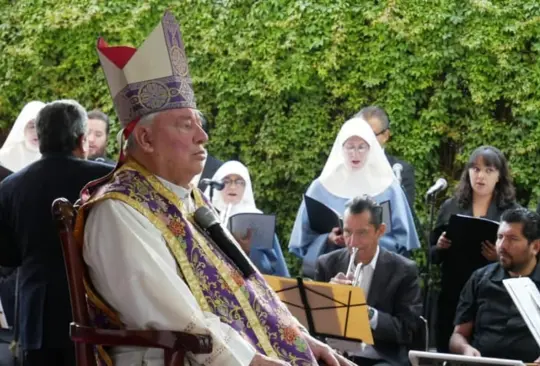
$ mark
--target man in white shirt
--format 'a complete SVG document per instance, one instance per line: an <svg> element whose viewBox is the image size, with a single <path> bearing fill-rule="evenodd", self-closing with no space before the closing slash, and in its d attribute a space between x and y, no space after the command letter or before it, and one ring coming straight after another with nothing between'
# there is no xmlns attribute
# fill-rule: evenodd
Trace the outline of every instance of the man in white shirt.
<svg viewBox="0 0 540 366"><path fill-rule="evenodd" d="M360 365L408 365L407 348L412 342L413 334L418 326L422 308L421 293L417 269L414 262L399 255L388 251L379 246L379 239L384 233L386 227L382 220L382 207L368 197L357 197L349 202L344 215L343 230L346 247L320 257L317 263L315 280L348 285L356 285L362 288L367 297L369 322L373 333L374 346L363 344L348 352L350 359ZM356 248L356 258L351 259L352 248ZM352 260L351 271L347 272Z"/></svg>
<svg viewBox="0 0 540 366"><path fill-rule="evenodd" d="M332 366L347 365L348 361L338 355L327 346L310 337L257 271L249 276L242 273L237 263L224 253L195 223L193 215L196 209L209 206L201 192L189 183L202 170L206 155L204 147L207 139L197 110L180 30L173 15L167 12L160 23L138 50L127 47L108 47L103 40L98 41L98 52L127 142L126 150L122 152L119 165L112 176L88 186L82 197L83 204L77 217L76 232L84 242L83 253L93 288L87 287L90 302L95 314L93 321L97 326L136 329L158 329L211 334L214 348L210 354L188 355L188 363L200 365L316 365L318 359ZM113 348L111 352L100 357L113 359L115 365L163 365L163 352L155 349Z"/></svg>

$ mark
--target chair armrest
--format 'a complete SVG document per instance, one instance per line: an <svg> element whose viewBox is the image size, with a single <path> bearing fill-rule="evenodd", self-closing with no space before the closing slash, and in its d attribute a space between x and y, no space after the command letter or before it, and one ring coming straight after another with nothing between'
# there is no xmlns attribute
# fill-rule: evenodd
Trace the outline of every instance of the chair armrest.
<svg viewBox="0 0 540 366"><path fill-rule="evenodd" d="M211 336L207 335L186 333L173 331L153 330L111 330L95 328L79 325L75 323L71 323L70 328L70 334L71 338L74 342L98 345L115 346L136 346L148 348L159 348L173 350L181 349L196 354L206 354L212 352L212 341Z"/></svg>
<svg viewBox="0 0 540 366"><path fill-rule="evenodd" d="M421 326L425 327L424 328L424 351L428 352L429 348L430 337L429 332L429 325L427 319L422 316L420 316Z"/></svg>

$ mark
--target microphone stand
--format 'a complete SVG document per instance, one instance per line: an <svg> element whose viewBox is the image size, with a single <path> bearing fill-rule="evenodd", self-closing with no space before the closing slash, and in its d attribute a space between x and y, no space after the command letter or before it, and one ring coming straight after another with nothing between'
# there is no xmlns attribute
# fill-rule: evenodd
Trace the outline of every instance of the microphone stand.
<svg viewBox="0 0 540 366"><path fill-rule="evenodd" d="M428 225L425 229L425 233L427 248L427 273L425 277L425 288L424 295L425 293L423 315L426 320L427 318L428 326L431 326L431 318L432 310L430 309L431 305L432 276L431 275L432 264L431 251L431 234L433 230L435 211L435 203L438 191L426 197L426 205L429 205L429 218ZM430 340L427 341L430 343Z"/></svg>
<svg viewBox="0 0 540 366"><path fill-rule="evenodd" d="M213 203L214 189L215 189L213 184L209 184L210 188L209 194L210 196L210 202Z"/></svg>

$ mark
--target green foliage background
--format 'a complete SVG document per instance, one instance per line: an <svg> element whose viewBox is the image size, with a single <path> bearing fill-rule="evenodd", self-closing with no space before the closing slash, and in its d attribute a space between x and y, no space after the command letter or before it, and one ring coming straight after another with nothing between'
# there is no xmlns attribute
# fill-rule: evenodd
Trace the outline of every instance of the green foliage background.
<svg viewBox="0 0 540 366"><path fill-rule="evenodd" d="M421 193L441 174L455 182L469 153L480 144L492 144L503 150L509 158L522 203L534 205L540 193L538 178L540 94L540 3L536 0L389 0L385 1L305 0L222 0L144 1L36 0L0 1L0 127L7 130L26 101L37 99L48 101L61 98L75 98L89 109L98 107L113 115L111 101L95 50L96 38L101 35L112 45L139 45L155 26L166 9L171 9L181 23L199 108L208 116L212 126L209 151L223 160L238 158L250 168L258 204L264 211L278 213L281 243L286 246L301 195L322 168L341 123L365 105L377 104L385 108L391 117L393 136L388 149L415 165L418 191L417 211L425 218ZM114 125L111 141L119 127Z"/></svg>

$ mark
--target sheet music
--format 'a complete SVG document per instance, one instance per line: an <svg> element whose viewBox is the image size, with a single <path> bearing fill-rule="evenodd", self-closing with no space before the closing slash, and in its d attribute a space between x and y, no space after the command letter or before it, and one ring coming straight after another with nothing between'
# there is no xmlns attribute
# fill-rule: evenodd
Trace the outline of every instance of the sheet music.
<svg viewBox="0 0 540 366"><path fill-rule="evenodd" d="M534 282L528 277L506 279L502 281L506 288L533 336L540 348L540 293Z"/></svg>
<svg viewBox="0 0 540 366"><path fill-rule="evenodd" d="M8 329L9 327L9 325L5 316L1 299L0 300L0 329Z"/></svg>

